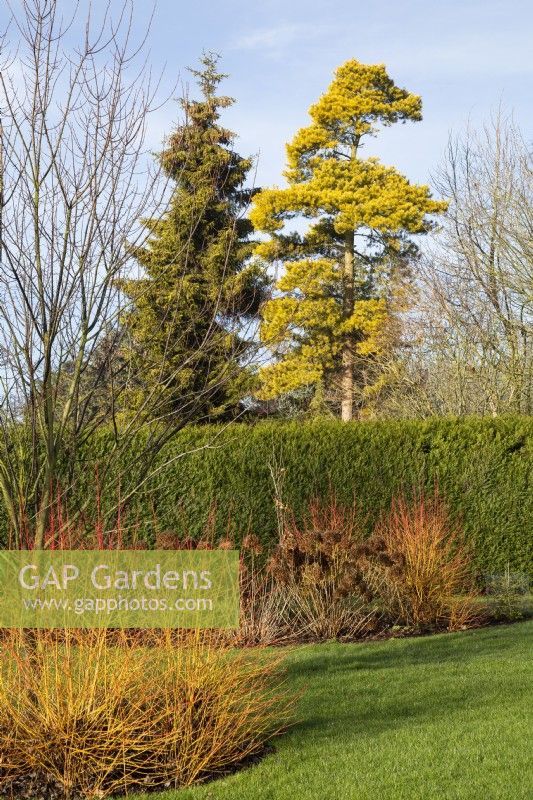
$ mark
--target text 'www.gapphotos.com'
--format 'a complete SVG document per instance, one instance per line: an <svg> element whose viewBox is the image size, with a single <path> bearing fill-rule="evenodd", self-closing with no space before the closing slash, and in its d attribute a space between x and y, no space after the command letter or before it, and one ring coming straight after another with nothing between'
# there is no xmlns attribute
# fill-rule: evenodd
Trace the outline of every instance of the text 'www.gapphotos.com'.
<svg viewBox="0 0 533 800"><path fill-rule="evenodd" d="M92 614L111 614L117 612L167 612L171 611L184 612L209 612L213 610L213 601L209 598L178 598L174 599L147 597L132 598L120 597L96 598L77 598L73 599L41 598L23 599L24 610L37 612L56 611L73 612L79 615L87 613Z"/></svg>

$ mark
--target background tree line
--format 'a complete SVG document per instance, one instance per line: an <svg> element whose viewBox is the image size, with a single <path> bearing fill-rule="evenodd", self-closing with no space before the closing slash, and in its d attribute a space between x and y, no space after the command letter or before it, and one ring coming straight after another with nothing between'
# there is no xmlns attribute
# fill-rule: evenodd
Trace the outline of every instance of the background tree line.
<svg viewBox="0 0 533 800"><path fill-rule="evenodd" d="M211 229L219 247L231 256L223 269L255 284L253 299L245 293L246 315L237 301L230 316L240 331L241 350L233 353L227 315L223 323L227 361L231 350L237 389L206 416L245 413L249 416L333 415L345 420L372 417L521 413L532 412L531 309L532 265L532 154L516 125L501 109L480 132L470 128L451 137L443 160L432 178L440 200L433 200L427 187L414 185L393 168L361 155L365 137L376 136L381 126L421 120L421 98L395 85L383 66L366 66L352 59L338 69L328 90L310 109L311 124L297 132L287 149L286 188L242 189L252 162L227 152L221 158L236 159L243 167L230 203L247 217L235 215ZM199 78L204 100L193 107L208 108L215 88L205 80L221 82L214 56L205 56ZM182 160L199 158L204 170L210 162L209 146L189 138L180 151ZM201 193L199 172L187 188L177 188L174 200L182 215L187 204ZM202 302L223 284L206 266ZM183 334L183 322L167 326L168 341L178 342ZM305 234L290 229L293 218L310 221ZM210 213L197 202L192 216L207 222ZM246 237L246 246L236 234L225 248L228 225ZM207 115L209 137L219 136L218 123ZM187 127L180 126L170 139L176 147ZM148 321L147 306L137 306L136 319ZM214 371L212 361L196 374L199 379ZM151 284L161 297L163 285L156 273ZM234 136L227 132L221 148L234 145ZM203 263L208 264L204 240L198 245ZM259 235L253 244L251 222ZM180 238L171 251L177 259ZM172 304L161 301L168 315ZM242 331L249 333L243 349ZM230 101L220 97L220 109Z"/></svg>

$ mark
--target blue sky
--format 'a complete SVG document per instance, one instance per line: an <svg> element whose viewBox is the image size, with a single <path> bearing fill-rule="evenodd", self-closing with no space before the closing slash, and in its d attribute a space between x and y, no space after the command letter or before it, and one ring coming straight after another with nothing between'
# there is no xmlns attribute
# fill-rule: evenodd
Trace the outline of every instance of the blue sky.
<svg viewBox="0 0 533 800"><path fill-rule="evenodd" d="M306 0L262 0L254 3L241 0L159 0L152 33L152 56L160 64L166 60L167 79L190 80L185 70L204 48L221 53L224 71L230 73L225 90L238 100L225 119L239 135L239 150L244 154L259 152L258 185L280 183L284 162L284 144L307 120L307 108L326 89L335 67L351 57L367 63L384 62L395 82L423 96L424 121L390 128L370 144L368 151L401 169L410 179L425 183L440 160L450 131L460 129L470 119L475 125L488 118L501 101L515 115L527 138L533 140L533 3L529 0L402 0ZM159 135L158 127L169 128L178 110L171 104L152 125L152 135Z"/></svg>
<svg viewBox="0 0 533 800"><path fill-rule="evenodd" d="M281 184L285 158L284 145L307 120L307 108L325 90L336 66L353 57L365 63L385 63L394 81L423 97L424 120L420 123L393 126L368 145L366 151L399 168L413 181L427 182L440 161L450 130L460 130L470 118L475 125L487 119L500 102L513 113L529 141L533 139L533 60L531 56L533 33L533 2L529 0L415 0L264 0L253 2L240 0L158 0L149 41L150 59L156 69L165 68L163 92L177 81L191 82L186 66L194 65L203 49L220 52L222 69L230 74L224 89L238 101L225 117L226 124L239 134L238 149L244 155L259 153L257 185ZM150 143L156 150L163 136L170 131L180 112L173 101L153 115L150 125ZM142 30L152 6L150 0L133 0L138 31ZM78 19L89 6L88 0L80 0ZM111 0L112 10L121 8L121 0ZM105 0L95 0L96 9L104 8ZM7 11L0 8L0 22Z"/></svg>

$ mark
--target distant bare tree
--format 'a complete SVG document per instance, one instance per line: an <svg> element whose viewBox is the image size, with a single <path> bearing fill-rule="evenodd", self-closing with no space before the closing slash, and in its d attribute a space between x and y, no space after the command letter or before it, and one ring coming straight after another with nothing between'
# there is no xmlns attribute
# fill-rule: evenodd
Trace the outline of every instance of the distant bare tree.
<svg viewBox="0 0 533 800"><path fill-rule="evenodd" d="M533 169L531 152L515 124L500 112L479 134L469 129L449 141L444 163L436 177L437 190L451 202L440 235L424 260L417 308L405 321L405 357L397 365L398 393L395 399L398 412L419 415L444 414L466 414L533 413Z"/></svg>

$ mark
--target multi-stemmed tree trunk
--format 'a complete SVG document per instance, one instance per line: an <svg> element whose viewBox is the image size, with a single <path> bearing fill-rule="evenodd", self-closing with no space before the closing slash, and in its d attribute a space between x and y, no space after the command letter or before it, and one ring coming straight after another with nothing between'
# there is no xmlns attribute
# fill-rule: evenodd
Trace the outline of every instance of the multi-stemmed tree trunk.
<svg viewBox="0 0 533 800"><path fill-rule="evenodd" d="M0 452L0 488L16 544L21 545L23 526L30 526L35 547L42 546L62 460L75 461L80 447L109 409L96 416L87 415L87 402L95 387L82 383L88 363L116 315L119 301L114 282L127 266L126 240L135 238L138 215L163 199L154 175L148 174L143 143L146 120L153 101L153 87L140 76L127 77L134 64L137 47L130 39L126 4L122 10L122 24L115 28L111 20L87 25L79 48L66 54L70 23L63 20L56 0L24 0L10 27L19 40L15 55L6 36L1 45L0 105L2 113L1 160L0 325L2 446Z"/></svg>

